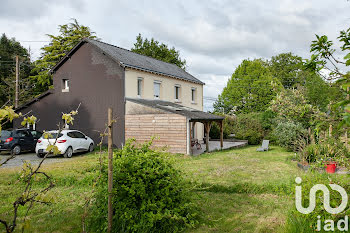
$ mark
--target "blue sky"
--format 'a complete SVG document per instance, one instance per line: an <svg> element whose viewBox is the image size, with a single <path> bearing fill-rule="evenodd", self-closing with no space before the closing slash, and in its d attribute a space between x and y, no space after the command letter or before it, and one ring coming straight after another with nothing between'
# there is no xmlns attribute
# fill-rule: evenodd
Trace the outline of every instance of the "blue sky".
<svg viewBox="0 0 350 233"><path fill-rule="evenodd" d="M103 41L129 49L132 47L138 32L148 38L152 37L180 50L181 57L186 59L189 72L206 83L204 90L204 96L216 98L237 66L245 59L263 58L267 59L282 52L292 52L305 58L309 57L309 47L316 34L327 34L331 39L335 40L340 30L350 27L350 1L344 0L278 0L263 1L249 0L221 1L217 0L185 1L143 1L121 0L117 1L109 0L92 1L86 0L54 0L50 1L42 0L22 0L16 1L4 0L0 9L0 32L17 39L25 46L30 48L34 59L40 57L40 49L48 39L46 34L58 34L57 25L69 23L70 18L75 18L82 24L90 27ZM205 109L211 109L212 101L205 100ZM45 41L43 42L25 42L27 41Z"/></svg>

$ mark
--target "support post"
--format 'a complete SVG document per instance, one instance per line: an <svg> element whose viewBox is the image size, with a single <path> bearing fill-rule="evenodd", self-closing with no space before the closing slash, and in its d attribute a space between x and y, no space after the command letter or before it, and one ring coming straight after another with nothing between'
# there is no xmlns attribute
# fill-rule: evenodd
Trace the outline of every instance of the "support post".
<svg viewBox="0 0 350 233"><path fill-rule="evenodd" d="M112 230L113 209L112 205L112 201L113 181L113 122L112 115L113 117L113 112L112 108L108 108L108 232L111 232Z"/></svg>
<svg viewBox="0 0 350 233"><path fill-rule="evenodd" d="M220 146L222 151L223 147L223 121L224 120L220 121L219 125L220 123Z"/></svg>
<svg viewBox="0 0 350 233"><path fill-rule="evenodd" d="M209 150L209 140L210 126L211 126L210 122L205 122L206 136L206 151L208 154Z"/></svg>
<svg viewBox="0 0 350 233"><path fill-rule="evenodd" d="M190 132L189 130L189 135L190 145L189 143L190 147L190 155L194 154L193 153L192 144L192 130L193 126L192 128L192 122L189 122Z"/></svg>
<svg viewBox="0 0 350 233"><path fill-rule="evenodd" d="M15 108L18 108L19 96L19 58L20 57L16 56L16 69L15 74L16 78L15 83Z"/></svg>

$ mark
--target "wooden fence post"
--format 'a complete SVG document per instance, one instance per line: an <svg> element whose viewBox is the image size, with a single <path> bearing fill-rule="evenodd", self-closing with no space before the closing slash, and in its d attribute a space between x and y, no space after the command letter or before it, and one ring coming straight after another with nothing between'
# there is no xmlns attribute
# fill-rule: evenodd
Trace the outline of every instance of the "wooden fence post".
<svg viewBox="0 0 350 233"><path fill-rule="evenodd" d="M113 180L113 118L112 120L113 114L113 110L112 108L108 108L108 232L111 232L112 230L113 209L112 202Z"/></svg>

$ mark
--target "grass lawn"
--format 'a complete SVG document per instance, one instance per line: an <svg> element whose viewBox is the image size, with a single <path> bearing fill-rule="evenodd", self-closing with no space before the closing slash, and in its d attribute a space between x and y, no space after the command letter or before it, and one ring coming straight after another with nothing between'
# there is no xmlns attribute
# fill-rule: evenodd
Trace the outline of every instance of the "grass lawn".
<svg viewBox="0 0 350 233"><path fill-rule="evenodd" d="M200 224L194 229L189 229L188 232L283 232L285 222L288 211L293 205L293 194L291 190L296 176L305 176L305 173L298 169L295 163L289 159L294 155L278 147L272 147L269 152L256 152L256 147L248 147L201 155L196 157L182 156L175 156L176 166L184 172L187 179L194 181L197 185L194 198L201 212ZM93 178L97 173L98 155L92 153L74 157L68 162L43 165L43 169L54 177L56 186L49 195L53 202L51 206L36 205L29 216L30 224L27 232L82 232L81 218L85 196L90 193ZM11 204L24 185L17 181L19 174L20 168L1 168L0 173L0 217L8 220L11 213ZM20 209L20 216L24 215L24 209Z"/></svg>

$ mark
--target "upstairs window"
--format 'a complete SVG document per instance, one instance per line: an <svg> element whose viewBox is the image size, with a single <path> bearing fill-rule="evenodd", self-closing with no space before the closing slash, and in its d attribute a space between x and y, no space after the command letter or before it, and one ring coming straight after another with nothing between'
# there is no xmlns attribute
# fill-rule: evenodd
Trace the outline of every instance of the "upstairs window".
<svg viewBox="0 0 350 233"><path fill-rule="evenodd" d="M175 100L178 101L180 100L180 86L179 85L175 85Z"/></svg>
<svg viewBox="0 0 350 233"><path fill-rule="evenodd" d="M196 88L191 88L191 99L192 103L195 103L196 101Z"/></svg>
<svg viewBox="0 0 350 233"><path fill-rule="evenodd" d="M69 79L63 79L62 82L62 92L69 92Z"/></svg>
<svg viewBox="0 0 350 233"><path fill-rule="evenodd" d="M137 95L138 97L142 97L142 87L143 79L142 78L138 78L137 83Z"/></svg>
<svg viewBox="0 0 350 233"><path fill-rule="evenodd" d="M154 82L154 97L155 99L159 99L160 97L160 87L161 83L159 82Z"/></svg>

